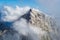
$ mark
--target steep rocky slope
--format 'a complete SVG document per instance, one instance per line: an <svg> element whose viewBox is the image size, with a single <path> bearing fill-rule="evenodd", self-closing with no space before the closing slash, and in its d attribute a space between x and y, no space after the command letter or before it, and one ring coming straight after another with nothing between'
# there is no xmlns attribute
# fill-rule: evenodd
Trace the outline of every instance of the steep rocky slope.
<svg viewBox="0 0 60 40"><path fill-rule="evenodd" d="M26 12L25 13L25 14L19 17L13 21L11 22L6 23L7 21L0 22L0 40L59 40L57 29L57 27L54 20L52 19L54 18L52 18L47 15L46 15L42 12L36 9L30 9ZM9 20L10 20L10 19L9 18ZM3 25L3 26L2 27L2 25Z"/></svg>

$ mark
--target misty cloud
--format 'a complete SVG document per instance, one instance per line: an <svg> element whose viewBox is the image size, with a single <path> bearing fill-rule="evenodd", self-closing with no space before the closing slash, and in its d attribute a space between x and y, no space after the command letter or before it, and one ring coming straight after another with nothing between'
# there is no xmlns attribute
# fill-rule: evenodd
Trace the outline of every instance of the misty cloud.
<svg viewBox="0 0 60 40"><path fill-rule="evenodd" d="M22 8L18 6L17 5L15 9L11 7L7 6L4 6L4 11L2 11L2 15L5 15L1 17L2 20L7 21L13 21L17 19L21 16L25 14L30 8L31 7L24 7Z"/></svg>

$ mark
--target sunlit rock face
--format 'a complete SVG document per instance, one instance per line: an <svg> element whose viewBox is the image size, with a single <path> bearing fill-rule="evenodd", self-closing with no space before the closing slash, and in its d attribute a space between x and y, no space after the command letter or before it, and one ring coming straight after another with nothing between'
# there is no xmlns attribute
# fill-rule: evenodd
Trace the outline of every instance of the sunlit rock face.
<svg viewBox="0 0 60 40"><path fill-rule="evenodd" d="M59 37L58 30L57 32L57 27L55 23L56 23L53 18L45 14L37 9L33 9L35 8L31 9L30 7L23 7L23 8L16 6L16 8L15 9L11 7L7 6L6 7L5 5L4 10L2 10L1 15L0 28L0 40L60 40ZM2 15L3 15L3 16L2 17Z"/></svg>
<svg viewBox="0 0 60 40"><path fill-rule="evenodd" d="M35 33L39 36L40 40L57 40L58 38L58 33L57 35L58 31L57 33L57 27L55 23L56 23L53 18L52 18L47 15L46 15L42 12L38 10L32 9L31 13L30 11L31 14L30 19L31 17L30 21L30 25L33 25L31 27L34 32L35 30Z"/></svg>

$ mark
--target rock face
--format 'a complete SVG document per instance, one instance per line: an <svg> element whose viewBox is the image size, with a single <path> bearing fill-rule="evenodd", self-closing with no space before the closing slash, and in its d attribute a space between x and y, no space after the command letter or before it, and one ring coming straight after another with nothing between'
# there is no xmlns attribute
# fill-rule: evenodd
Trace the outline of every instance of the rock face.
<svg viewBox="0 0 60 40"><path fill-rule="evenodd" d="M31 16L30 23L32 25L34 25L32 26L34 30L34 27L38 28L38 29L33 31L38 31L39 33L38 34L40 38L41 36L41 39L39 40L57 40L59 38L56 38L57 36L58 31L57 33L57 28L55 22L54 20L53 22L53 19L47 15L44 14L38 10L32 9L33 10L29 13L31 13L30 18ZM39 29L39 31L37 30ZM54 36L52 36L53 34ZM55 38L53 37L55 36Z"/></svg>
<svg viewBox="0 0 60 40"><path fill-rule="evenodd" d="M30 9L28 12L26 12L27 13L19 17L18 19L12 22L12 25L13 25L12 27L12 29L9 27L9 31L8 28L1 29L1 31L0 31L0 40L59 40L57 29L56 25L54 21L52 18L44 14L43 14L43 12L41 12L39 10L36 10L36 9ZM20 20L21 18L24 18L26 20L27 26L28 28L25 27L25 26L23 28L21 28L22 26L20 26L18 28L20 28L21 31L20 32L14 29L15 26L16 26L16 29L17 29L17 27L18 25L21 25L21 23L20 23L21 21ZM25 32L27 35L23 35L24 34L24 32L22 34L21 31L25 31ZM15 22L18 22L18 24L15 24ZM5 26L9 24L4 23L6 24ZM23 28L26 28L26 29L23 29ZM2 26L0 25L0 27ZM28 29L28 31L26 31ZM20 21L20 22L19 22ZM0 22L1 23L1 22ZM24 23L23 23L24 24ZM4 25L4 24L3 24ZM15 25L15 26L14 25ZM17 26L16 26L17 25ZM13 26L14 26L14 27ZM3 28L3 27L2 27ZM13 30L12 29L13 29ZM22 30L21 29L22 29ZM2 30L3 30L3 31Z"/></svg>

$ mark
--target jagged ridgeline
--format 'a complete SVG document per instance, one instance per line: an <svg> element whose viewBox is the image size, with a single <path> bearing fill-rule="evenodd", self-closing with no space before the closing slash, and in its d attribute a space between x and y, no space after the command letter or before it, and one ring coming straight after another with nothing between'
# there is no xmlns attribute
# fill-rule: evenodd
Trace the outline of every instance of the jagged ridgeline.
<svg viewBox="0 0 60 40"><path fill-rule="evenodd" d="M17 15L14 16L14 14L11 14L11 15L10 14L8 16L6 15L6 16L4 16L4 17L0 15L1 18L0 18L1 20L0 20L0 40L59 40L59 37L58 36L57 26L56 26L56 23L55 20L51 17L48 16L48 15L45 14L42 12L36 9L30 9L26 12L23 15L17 16L17 15L19 15L18 12ZM13 15L14 18L15 18L15 16L17 16L19 18L15 19L15 20L13 19L13 21L6 21L6 20L12 20L8 18L6 20L2 20L5 19L5 17L7 16L8 17L13 18L9 16ZM23 21L21 19L25 19ZM0 14L3 14L0 12ZM2 17L4 18L2 19ZM24 13L24 10L23 10ZM22 24L22 23L24 23ZM14 9L15 10L15 9ZM7 12L7 11L6 11ZM9 11L8 11L9 12ZM14 12L15 13L15 12ZM17 23L17 24L16 24Z"/></svg>

